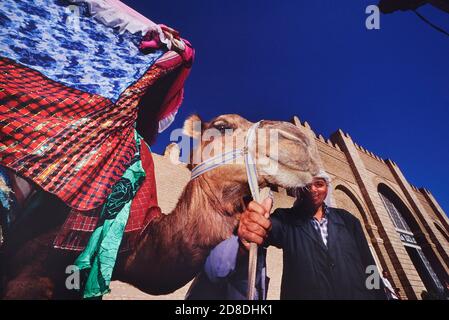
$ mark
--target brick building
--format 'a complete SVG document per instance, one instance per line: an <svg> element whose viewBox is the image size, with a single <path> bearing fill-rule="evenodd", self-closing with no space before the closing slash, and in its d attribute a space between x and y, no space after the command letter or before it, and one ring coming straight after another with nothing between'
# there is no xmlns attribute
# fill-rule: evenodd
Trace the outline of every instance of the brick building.
<svg viewBox="0 0 449 320"><path fill-rule="evenodd" d="M449 219L428 189L414 187L408 182L396 163L379 157L355 143L349 135L340 130L331 135L330 140L315 134L307 122L302 123L296 116L292 122L312 138L320 155L324 168L332 178L332 200L334 206L346 209L359 218L380 271L384 269L389 271L393 285L401 290L402 296L409 299L420 299L423 291L435 291L442 288L443 281L449 278ZM156 177L158 188L158 200L163 212L170 212L175 205L184 185L189 181L190 173L184 164L178 161L179 152L176 148L168 147L164 156L154 154ZM267 256L268 274L271 278L268 299L279 299L280 283L282 268L282 252L275 248L270 248ZM161 297L150 297L124 284L114 283L112 287L112 294L107 298L157 298L182 299L187 289L188 285L172 294ZM285 189L275 191L275 207L290 207L294 200Z"/></svg>

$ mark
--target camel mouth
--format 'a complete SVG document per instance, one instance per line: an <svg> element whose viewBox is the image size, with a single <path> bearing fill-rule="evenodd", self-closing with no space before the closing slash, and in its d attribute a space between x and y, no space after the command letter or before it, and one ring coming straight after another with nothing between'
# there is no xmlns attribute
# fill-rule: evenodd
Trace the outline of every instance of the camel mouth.
<svg viewBox="0 0 449 320"><path fill-rule="evenodd" d="M295 188L302 187L311 182L313 178L319 171L319 166L308 137L295 126L287 122L288 126L270 123L269 129L274 129L277 133L273 145L270 139L270 147L263 150L259 150L258 166L260 174L271 184L275 184L283 188Z"/></svg>
<svg viewBox="0 0 449 320"><path fill-rule="evenodd" d="M270 174L260 175L260 178L265 182L271 185L275 185L283 188L288 189L304 187L312 181L314 174L308 170L298 170L298 168L295 170L284 168L279 168L275 174Z"/></svg>

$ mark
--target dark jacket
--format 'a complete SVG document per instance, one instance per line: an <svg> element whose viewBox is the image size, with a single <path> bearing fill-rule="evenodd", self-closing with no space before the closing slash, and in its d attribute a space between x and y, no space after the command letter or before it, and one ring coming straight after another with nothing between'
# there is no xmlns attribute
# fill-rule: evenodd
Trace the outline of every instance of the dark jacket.
<svg viewBox="0 0 449 320"><path fill-rule="evenodd" d="M272 229L266 243L283 249L283 272L281 290L281 299L361 299L365 300L378 299L386 299L382 287L378 290L368 290L365 284L368 274L365 273L367 266L375 264L359 220L345 210L333 208L327 208L328 228L328 239L326 248L319 233L313 226L310 218L302 217L297 206L289 209L278 209L271 215Z"/></svg>

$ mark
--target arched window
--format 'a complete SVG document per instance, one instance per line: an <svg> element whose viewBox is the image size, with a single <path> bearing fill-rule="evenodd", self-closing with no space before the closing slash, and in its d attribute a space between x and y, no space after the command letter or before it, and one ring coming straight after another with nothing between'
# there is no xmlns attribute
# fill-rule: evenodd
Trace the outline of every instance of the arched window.
<svg viewBox="0 0 449 320"><path fill-rule="evenodd" d="M431 263L422 250L415 238L414 232L418 232L420 230L418 225L405 205L397 195L387 186L381 183L378 188L379 195L393 223L407 252L423 282L427 289L435 292L444 290L444 289ZM432 254L430 258L434 258ZM434 259L430 261L436 261Z"/></svg>
<svg viewBox="0 0 449 320"><path fill-rule="evenodd" d="M379 192L380 197L382 200L386 209L396 229L399 230L406 231L411 233L412 232L410 228L392 201L386 196L383 193Z"/></svg>

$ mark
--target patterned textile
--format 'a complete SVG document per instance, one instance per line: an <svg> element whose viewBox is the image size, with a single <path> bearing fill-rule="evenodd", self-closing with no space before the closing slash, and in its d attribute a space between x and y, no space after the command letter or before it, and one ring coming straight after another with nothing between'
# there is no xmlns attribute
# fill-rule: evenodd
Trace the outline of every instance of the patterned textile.
<svg viewBox="0 0 449 320"><path fill-rule="evenodd" d="M152 38L155 42L162 43L170 50L173 48L173 44L170 38L162 29L162 25L158 25L131 8L127 6L118 0L66 0L72 3L77 4L83 3L87 6L91 16L105 25L113 27L118 29L120 33L124 32L125 30L133 34L135 33L139 33L143 35L152 35Z"/></svg>
<svg viewBox="0 0 449 320"><path fill-rule="evenodd" d="M145 172L142 166L140 154L140 138L136 138L137 146L137 150L129 166L119 181L115 184L102 209L97 226L91 236L85 249L76 260L75 264L87 277L84 287L83 297L86 298L98 297L110 292L109 286L116 260L118 251L131 208L131 203L142 183L145 178Z"/></svg>
<svg viewBox="0 0 449 320"><path fill-rule="evenodd" d="M85 216L94 215L91 210L102 206L115 183L122 177L136 151L134 131L139 109L151 109L152 118L145 123L159 123L159 129L163 129L171 122L183 99L183 86L189 72L193 57L193 50L187 42L183 52L168 51L163 48L144 53L137 50L138 38L128 32L120 33L112 27L106 27L83 11L79 21L80 29L76 32L64 22L68 14L66 0L44 0L22 1L4 0L0 6L1 47L0 60L0 164L31 180L45 190L56 195L76 211L88 211ZM141 98L150 95L163 97L159 103L139 105ZM157 90L151 88L162 79L171 79L164 80Z"/></svg>
<svg viewBox="0 0 449 320"><path fill-rule="evenodd" d="M2 51L1 55L40 72L47 77L66 86L93 94L101 95L116 102L120 95L125 89L144 75L144 74L165 51L157 50L148 54L141 53L138 48L142 35L126 32L121 34L89 17L85 6L71 6L63 5L65 1L45 0L2 0L0 15L0 25L2 29L0 36Z"/></svg>
<svg viewBox="0 0 449 320"><path fill-rule="evenodd" d="M156 182L154 172L154 166L151 154L147 145L142 142L140 151L142 166L145 172L145 179L132 200L130 214L124 231L125 233L121 244L120 251L124 252L133 249L139 236L153 219L161 215L160 209L157 204ZM79 211L72 209L69 215L54 242L54 247L56 248L74 251L81 251L85 249L92 233L99 223L101 209L96 209L89 211Z"/></svg>

